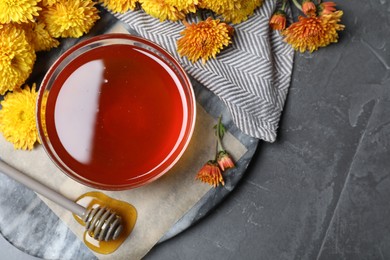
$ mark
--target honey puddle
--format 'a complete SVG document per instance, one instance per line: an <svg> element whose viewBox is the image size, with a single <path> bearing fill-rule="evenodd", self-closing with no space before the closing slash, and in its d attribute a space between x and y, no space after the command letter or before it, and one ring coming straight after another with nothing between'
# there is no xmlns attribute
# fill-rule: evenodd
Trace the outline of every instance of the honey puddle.
<svg viewBox="0 0 390 260"><path fill-rule="evenodd" d="M134 206L128 203L118 200L112 198L100 192L89 192L80 196L75 202L87 208L94 208L98 206L105 206L113 211L117 214L122 218L123 231L117 239L109 241L99 241L95 239L89 235L88 231L85 231L83 239L85 244L92 250L98 253L103 254L108 254L112 253L118 249L121 244L125 241L132 231L135 225L137 218L137 212ZM74 217L79 224L85 226L85 224L81 217L75 214L73 214Z"/></svg>

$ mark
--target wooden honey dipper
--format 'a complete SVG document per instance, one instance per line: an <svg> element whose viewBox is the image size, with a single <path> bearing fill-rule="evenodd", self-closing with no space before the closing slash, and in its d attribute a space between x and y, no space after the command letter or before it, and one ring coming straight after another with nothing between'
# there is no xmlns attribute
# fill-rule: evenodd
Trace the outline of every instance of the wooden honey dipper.
<svg viewBox="0 0 390 260"><path fill-rule="evenodd" d="M0 171L34 191L40 194L68 210L81 217L85 223L85 227L89 234L95 239L99 241L108 241L117 239L122 232L123 228L122 222L122 218L108 208L104 207L97 207L88 209L78 204L32 178L26 175L2 161L0 159Z"/></svg>

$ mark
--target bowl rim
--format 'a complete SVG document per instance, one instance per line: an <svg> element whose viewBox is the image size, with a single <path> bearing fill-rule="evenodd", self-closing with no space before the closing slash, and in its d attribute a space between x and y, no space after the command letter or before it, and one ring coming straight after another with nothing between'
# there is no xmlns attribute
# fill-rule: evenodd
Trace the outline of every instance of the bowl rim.
<svg viewBox="0 0 390 260"><path fill-rule="evenodd" d="M164 48L156 43L142 37L123 33L106 33L108 34L97 35L82 41L72 46L60 55L53 63L46 72L39 89L36 104L36 121L39 137L46 153L51 160L56 166L59 169L69 177L79 183L90 187L105 190L127 190L143 186L159 178L173 168L187 149L193 135L197 113L197 105L194 90L190 78L178 60ZM168 154L163 160L171 160L168 165L156 174L152 175L149 173L145 173L150 177L145 180L135 181L131 183L121 184L105 184L90 180L76 173L65 164L67 163L62 162L45 133L45 128L43 125L42 104L44 93L51 78L61 64L71 55L78 50L89 45L100 42L119 39L131 43L134 47L135 43L140 43L154 49L168 59L171 64L168 64L166 60L159 57L163 62L174 68L175 75L181 78L181 87L185 93L183 97L187 102L187 116L186 125L183 131L185 136L181 139L177 138L178 148L173 152L174 156ZM85 53L95 48L92 48L83 53ZM67 64L72 63L72 59ZM154 53L155 57L158 54ZM137 179L138 176L132 179Z"/></svg>

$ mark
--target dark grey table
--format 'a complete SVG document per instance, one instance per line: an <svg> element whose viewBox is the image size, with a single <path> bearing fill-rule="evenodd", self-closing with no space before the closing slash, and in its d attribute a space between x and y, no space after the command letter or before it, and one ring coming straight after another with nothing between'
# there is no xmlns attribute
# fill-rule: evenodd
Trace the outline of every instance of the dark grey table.
<svg viewBox="0 0 390 260"><path fill-rule="evenodd" d="M238 186L228 196L223 203L197 224L177 236L154 247L145 259L390 259L390 18L390 0L346 0L335 1L344 12L343 22L347 29L340 34L340 42L311 54L296 54L292 83L282 119L277 142L272 144L261 142L245 175ZM30 259L0 239L1 259Z"/></svg>

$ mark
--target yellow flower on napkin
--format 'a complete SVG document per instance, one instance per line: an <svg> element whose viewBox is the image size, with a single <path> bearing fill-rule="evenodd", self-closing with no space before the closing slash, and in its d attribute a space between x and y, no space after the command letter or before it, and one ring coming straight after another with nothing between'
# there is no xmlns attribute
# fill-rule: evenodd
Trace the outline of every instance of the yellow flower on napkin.
<svg viewBox="0 0 390 260"><path fill-rule="evenodd" d="M124 13L130 10L134 10L138 1L139 0L99 0L99 2L103 4L106 8L113 12L118 13Z"/></svg>
<svg viewBox="0 0 390 260"><path fill-rule="evenodd" d="M24 23L29 21L34 22L34 17L38 16L38 12L42 9L38 5L39 0L2 0L0 3L0 24L4 24L12 22L19 23Z"/></svg>
<svg viewBox="0 0 390 260"><path fill-rule="evenodd" d="M253 14L255 9L263 4L263 0L202 0L199 5L202 8L209 9L216 13L222 16L226 22L231 22L237 24L247 20L249 16Z"/></svg>
<svg viewBox="0 0 390 260"><path fill-rule="evenodd" d="M149 15L158 19L161 21L169 20L173 21L177 21L185 18L185 13L181 11L179 11L176 7L171 5L167 3L163 0L139 0L143 10Z"/></svg>
<svg viewBox="0 0 390 260"><path fill-rule="evenodd" d="M263 0L238 0L236 4L233 9L229 10L226 10L222 12L221 13L225 20L237 24L247 20L249 16L253 14L255 9L263 4Z"/></svg>
<svg viewBox="0 0 390 260"><path fill-rule="evenodd" d="M35 83L31 88L26 85L23 89L19 89L12 92L8 92L1 104L2 108L0 111L0 131L6 140L13 143L15 149L32 150L34 145L37 141L40 142L38 135L38 131L36 126L35 113L37 95Z"/></svg>
<svg viewBox="0 0 390 260"><path fill-rule="evenodd" d="M0 26L0 95L2 95L9 90L13 90L19 88L29 76L32 71L34 63L35 63L36 55L25 34L24 30L12 24L9 24Z"/></svg>
<svg viewBox="0 0 390 260"><path fill-rule="evenodd" d="M226 46L228 46L231 42L231 36L233 33L233 28L227 24L222 22L219 20L213 20L210 16L204 21L197 23L190 24L185 21L183 22L186 27L181 33L184 36L178 40L177 43L178 48L177 49L180 56L187 56L190 61L195 62L200 58L204 64L210 57L215 58L218 53Z"/></svg>
<svg viewBox="0 0 390 260"><path fill-rule="evenodd" d="M197 9L197 4L198 6L199 2L198 0L163 0L168 4L174 6L178 9L178 10L183 11L186 13L191 13L189 12L195 13Z"/></svg>

